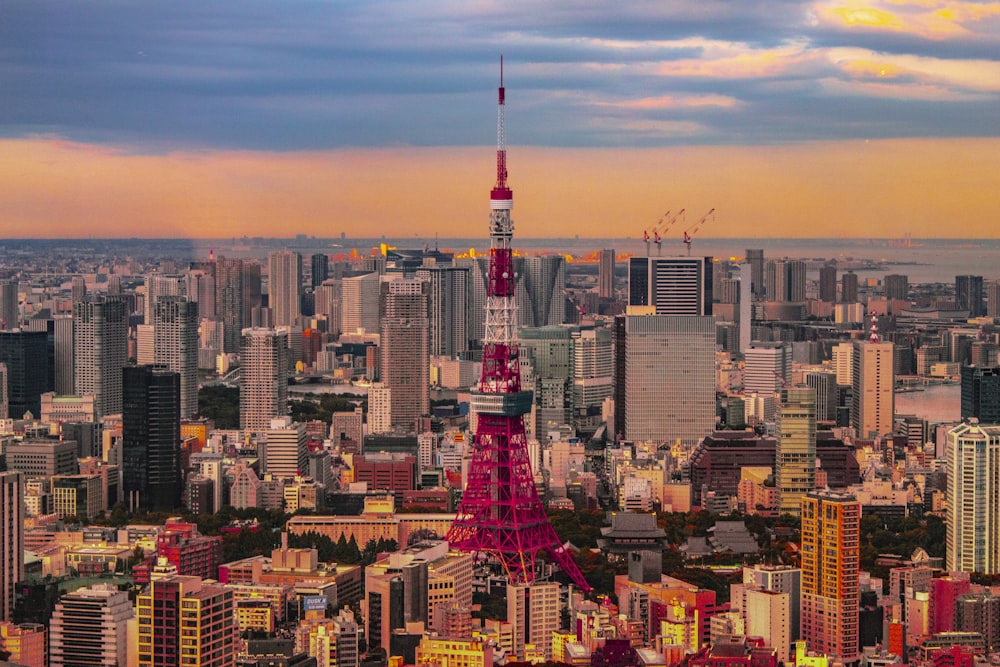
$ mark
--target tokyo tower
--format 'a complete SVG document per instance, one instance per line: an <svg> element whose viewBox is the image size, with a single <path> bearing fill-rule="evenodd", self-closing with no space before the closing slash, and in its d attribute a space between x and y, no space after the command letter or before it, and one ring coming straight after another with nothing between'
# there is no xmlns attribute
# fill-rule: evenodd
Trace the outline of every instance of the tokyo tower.
<svg viewBox="0 0 1000 667"><path fill-rule="evenodd" d="M458 512L446 539L454 549L475 553L500 563L512 583L530 583L535 579L537 557L543 550L585 592L591 588L559 539L548 519L536 489L529 458L523 417L532 407L532 392L521 388L516 329L515 279L512 250L513 226L511 218L513 194L507 183L504 119L505 93L501 58L500 84L498 92L497 182L491 192L489 226L491 245L487 282L482 374L479 384L472 392L472 408L478 416L473 453L466 486Z"/></svg>

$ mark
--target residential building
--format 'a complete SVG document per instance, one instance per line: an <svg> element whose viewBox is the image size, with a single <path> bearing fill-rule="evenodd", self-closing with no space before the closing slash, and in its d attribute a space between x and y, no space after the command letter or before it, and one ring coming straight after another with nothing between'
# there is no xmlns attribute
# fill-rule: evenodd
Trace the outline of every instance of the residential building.
<svg viewBox="0 0 1000 667"><path fill-rule="evenodd" d="M288 334L268 328L248 328L243 330L241 348L240 406L241 429L259 434L270 428L271 420L288 413L288 377L289 371Z"/></svg>
<svg viewBox="0 0 1000 667"><path fill-rule="evenodd" d="M390 391L391 412L390 419L393 427L409 431L414 429L418 418L430 414L429 350L430 323L428 316L428 283L421 280L396 279L384 281L381 286L381 298L380 379Z"/></svg>
<svg viewBox="0 0 1000 667"><path fill-rule="evenodd" d="M181 296L166 296L158 298L153 306L152 319L154 330L154 363L178 374L180 381L180 397L181 417L186 420L198 414L198 328L199 324L198 303L190 301Z"/></svg>
<svg viewBox="0 0 1000 667"><path fill-rule="evenodd" d="M137 604L138 632L138 666L143 667L206 666L231 667L235 664L237 636L233 592L222 586L204 583L199 577L170 575L163 578L154 579L138 597Z"/></svg>
<svg viewBox="0 0 1000 667"><path fill-rule="evenodd" d="M296 326L301 313L302 287L302 256L297 252L290 250L282 250L268 253L268 272L269 280L268 303L274 315L274 326Z"/></svg>
<svg viewBox="0 0 1000 667"><path fill-rule="evenodd" d="M947 571L975 572L985 574L1000 574L1000 486L995 481L1000 478L1000 426L963 423L949 430L947 434L945 457L947 464L947 505L949 509L946 537Z"/></svg>
<svg viewBox="0 0 1000 667"><path fill-rule="evenodd" d="M118 296L92 297L73 303L73 331L74 395L94 395L97 417L122 413L122 370L127 364L128 308L123 297Z"/></svg>

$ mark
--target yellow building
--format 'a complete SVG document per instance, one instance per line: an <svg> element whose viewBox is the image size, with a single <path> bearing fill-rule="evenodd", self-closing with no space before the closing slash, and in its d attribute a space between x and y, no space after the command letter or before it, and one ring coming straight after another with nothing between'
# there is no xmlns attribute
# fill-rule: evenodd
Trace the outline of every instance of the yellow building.
<svg viewBox="0 0 1000 667"><path fill-rule="evenodd" d="M419 666L456 667L493 667L493 647L481 639L475 639L464 641L432 638L428 636L424 636L416 650L415 664Z"/></svg>
<svg viewBox="0 0 1000 667"><path fill-rule="evenodd" d="M183 667L199 667L206 666L231 667L235 662L237 636L234 609L233 592L221 586L206 584L198 577L169 575L161 579L154 579L137 599L138 637L138 667L171 664Z"/></svg>
<svg viewBox="0 0 1000 667"><path fill-rule="evenodd" d="M48 664L46 627L38 624L17 624L6 622L0 622L0 651L4 651L10 654L10 662L23 667L44 667Z"/></svg>
<svg viewBox="0 0 1000 667"><path fill-rule="evenodd" d="M236 602L236 618L239 631L254 630L267 633L273 633L275 628L275 613L268 600L254 600L244 599Z"/></svg>

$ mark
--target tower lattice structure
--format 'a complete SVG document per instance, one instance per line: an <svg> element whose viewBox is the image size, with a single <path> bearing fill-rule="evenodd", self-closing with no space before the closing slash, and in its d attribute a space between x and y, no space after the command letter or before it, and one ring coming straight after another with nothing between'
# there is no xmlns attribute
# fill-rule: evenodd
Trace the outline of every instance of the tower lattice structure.
<svg viewBox="0 0 1000 667"><path fill-rule="evenodd" d="M539 498L530 464L523 417L532 407L532 391L522 390L516 336L517 318L512 244L513 226L511 218L513 194L507 183L504 119L505 93L501 71L498 101L497 182L491 193L489 222L491 245L488 274L482 373L479 385L472 391L472 406L478 417L474 447L465 492L447 539L454 549L476 553L500 564L513 583L529 583L535 580L537 557L544 551L583 591L591 588L554 531Z"/></svg>

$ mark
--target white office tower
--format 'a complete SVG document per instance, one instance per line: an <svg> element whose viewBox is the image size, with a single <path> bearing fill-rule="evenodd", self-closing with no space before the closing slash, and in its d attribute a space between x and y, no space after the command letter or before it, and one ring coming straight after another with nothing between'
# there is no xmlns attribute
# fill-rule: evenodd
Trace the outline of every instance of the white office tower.
<svg viewBox="0 0 1000 667"><path fill-rule="evenodd" d="M780 512L796 515L800 512L802 497L815 489L816 459L816 395L814 389L806 387L782 389L777 418L777 446L775 468L775 480L778 490Z"/></svg>
<svg viewBox="0 0 1000 667"><path fill-rule="evenodd" d="M754 392L765 395L773 395L789 382L791 374L792 362L792 352L791 345L780 342L769 342L753 341L745 352L745 357L743 377L744 393L748 394Z"/></svg>
<svg viewBox="0 0 1000 667"><path fill-rule="evenodd" d="M948 516L946 538L947 570L993 574L1000 573L1000 462L1000 426L963 423L948 431L946 443Z"/></svg>
<svg viewBox="0 0 1000 667"><path fill-rule="evenodd" d="M307 467L307 454L305 425L300 423L294 423L289 416L271 419L270 427L266 434L266 443L264 455L264 472L277 479L286 478L293 478L304 473Z"/></svg>
<svg viewBox="0 0 1000 667"><path fill-rule="evenodd" d="M240 405L241 427L244 431L261 433L269 429L271 420L287 413L288 393L288 339L287 334L264 328L249 328L243 330L241 340L241 364Z"/></svg>
<svg viewBox="0 0 1000 667"><path fill-rule="evenodd" d="M132 664L136 656L130 656L129 625L134 622L134 611L126 593L109 584L99 584L88 588L82 588L63 596L57 604L51 620L50 631L50 667L75 667L79 665L96 665L110 667Z"/></svg>
<svg viewBox="0 0 1000 667"><path fill-rule="evenodd" d="M668 442L678 440L692 445L715 428L715 352L716 328L712 316L681 316L627 315L616 319L616 349L620 374L616 381L616 428L627 440Z"/></svg>
<svg viewBox="0 0 1000 667"><path fill-rule="evenodd" d="M0 622L12 621L12 617L15 599L15 585L24 578L23 562L24 548L23 536L24 508L24 488L22 475L19 471L0 472Z"/></svg>
<svg viewBox="0 0 1000 667"><path fill-rule="evenodd" d="M739 348L741 353L745 353L751 344L752 332L752 284L751 280L752 265L748 263L740 264L739 313Z"/></svg>
<svg viewBox="0 0 1000 667"><path fill-rule="evenodd" d="M836 375L836 381L839 386L851 386L853 382L853 359L854 345L850 341L833 346L831 354L831 365Z"/></svg>
<svg viewBox="0 0 1000 667"><path fill-rule="evenodd" d="M851 426L859 438L871 438L892 432L894 416L893 352L894 344L890 342L855 341L853 354Z"/></svg>
<svg viewBox="0 0 1000 667"><path fill-rule="evenodd" d="M122 368L127 365L128 309L123 298L119 296L104 297L89 297L73 304L73 339L74 393L78 395L91 395L95 397L97 417L122 413Z"/></svg>
<svg viewBox="0 0 1000 667"><path fill-rule="evenodd" d="M154 347L154 363L163 366L180 375L181 418L186 419L198 415L198 358L199 340L198 336L199 312L198 304L179 296L165 296L159 298L153 307Z"/></svg>
<svg viewBox="0 0 1000 667"><path fill-rule="evenodd" d="M368 432L372 434L386 433L392 431L391 398L391 389L383 383L377 382L370 386L368 394Z"/></svg>
<svg viewBox="0 0 1000 667"><path fill-rule="evenodd" d="M574 362L572 368L572 406L574 414L574 425L580 430L591 432L603 421L601 411L604 401L612 397L614 389L614 364L613 333L611 329L599 329L593 328L572 332Z"/></svg>
<svg viewBox="0 0 1000 667"><path fill-rule="evenodd" d="M158 298L164 296L186 296L186 280L183 276L175 275L151 274L145 277L144 320L146 324L153 324L153 309Z"/></svg>
<svg viewBox="0 0 1000 667"><path fill-rule="evenodd" d="M269 253L268 258L269 282L268 303L274 315L274 326L291 326L296 325L301 314L302 284L302 256L297 252L289 250L282 250Z"/></svg>
<svg viewBox="0 0 1000 667"><path fill-rule="evenodd" d="M373 272L357 276L350 276L342 278L342 333L356 333L359 329L369 333L379 332L379 311L380 279L378 274Z"/></svg>
<svg viewBox="0 0 1000 667"><path fill-rule="evenodd" d="M137 365L149 365L155 363L155 326L152 324L141 324L136 326L135 334L136 348L136 361Z"/></svg>
<svg viewBox="0 0 1000 667"><path fill-rule="evenodd" d="M552 634L560 628L559 583L554 583L508 584L507 591L507 622L510 623L513 636L513 652L518 660L525 660L525 644L532 644L538 650L543 652L546 660L552 660Z"/></svg>

